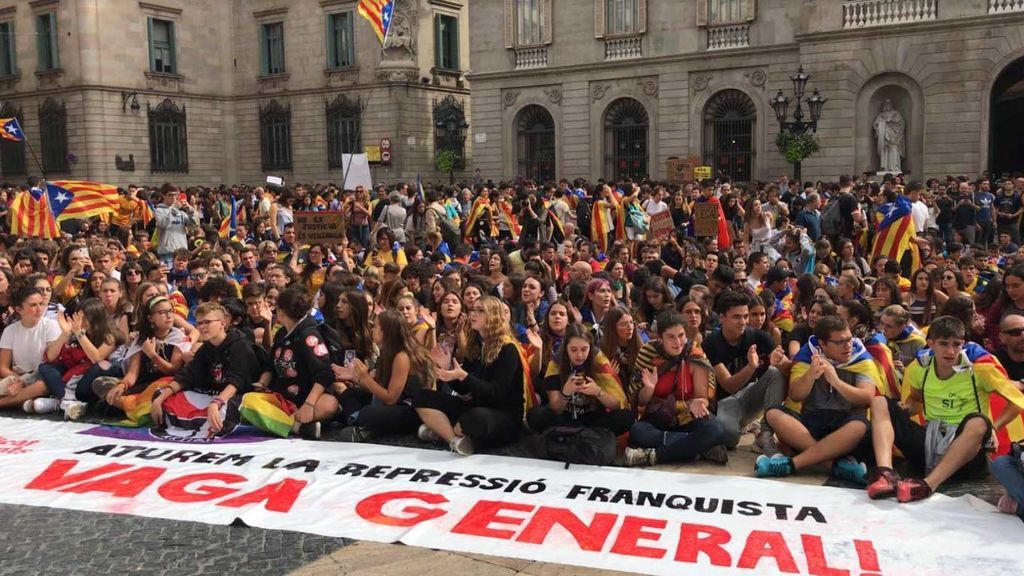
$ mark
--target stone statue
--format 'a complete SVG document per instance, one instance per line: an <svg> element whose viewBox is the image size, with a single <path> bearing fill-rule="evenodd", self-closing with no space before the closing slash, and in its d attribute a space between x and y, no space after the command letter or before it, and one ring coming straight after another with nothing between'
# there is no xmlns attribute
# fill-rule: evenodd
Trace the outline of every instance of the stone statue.
<svg viewBox="0 0 1024 576"><path fill-rule="evenodd" d="M901 113L894 108L891 100L886 98L881 111L875 119L873 125L873 129L875 133L880 163L879 168L879 173L902 173L901 159L906 156L905 141L906 123Z"/></svg>
<svg viewBox="0 0 1024 576"><path fill-rule="evenodd" d="M385 60L413 60L416 54L414 31L417 14L415 7L406 1L400 1L395 4L389 31L383 46Z"/></svg>

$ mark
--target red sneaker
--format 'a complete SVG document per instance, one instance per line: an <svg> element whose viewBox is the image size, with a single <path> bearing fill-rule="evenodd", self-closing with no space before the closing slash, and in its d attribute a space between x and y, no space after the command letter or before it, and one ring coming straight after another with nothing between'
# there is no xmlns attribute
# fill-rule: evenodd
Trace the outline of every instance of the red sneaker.
<svg viewBox="0 0 1024 576"><path fill-rule="evenodd" d="M900 482L899 477L893 469L888 467L880 467L874 470L873 474L869 477L866 489L868 494L871 499L882 499L896 494L898 485Z"/></svg>
<svg viewBox="0 0 1024 576"><path fill-rule="evenodd" d="M897 492L897 498L900 503L906 503L926 499L932 494L932 489L927 483L920 479L913 478L898 481Z"/></svg>

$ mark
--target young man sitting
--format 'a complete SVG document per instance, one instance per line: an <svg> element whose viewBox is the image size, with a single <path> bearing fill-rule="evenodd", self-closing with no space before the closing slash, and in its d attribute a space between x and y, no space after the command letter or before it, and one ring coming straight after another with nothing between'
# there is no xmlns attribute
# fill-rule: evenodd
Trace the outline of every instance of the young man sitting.
<svg viewBox="0 0 1024 576"><path fill-rule="evenodd" d="M874 396L879 375L872 359L860 341L854 338L846 322L837 316L826 316L817 321L814 334L796 355L790 378L789 399L803 405L800 413L784 406L772 407L766 413L766 418L781 442L790 447L797 455L791 458L782 454L758 456L754 470L759 477L786 476L810 466L823 463L829 466L834 476L862 485L866 484L866 466L847 454L870 451L867 443L858 451L869 430L866 411Z"/></svg>
<svg viewBox="0 0 1024 576"><path fill-rule="evenodd" d="M906 404L881 396L872 399L872 439L878 469L867 488L869 498L878 499L895 495L900 502L910 502L927 498L945 481L958 472L971 473L985 470L987 466L986 451L994 447L994 430L998 430L1018 416L1024 404L1024 396L1011 384L998 360L977 344L964 341L965 327L959 319L945 315L931 322L927 338L928 349L906 368L903 381L911 390ZM900 450L916 471L926 474L923 478L900 479L892 467L893 445ZM994 391L1011 402L993 425L991 419L990 396ZM919 425L913 417L923 412L927 426Z"/></svg>

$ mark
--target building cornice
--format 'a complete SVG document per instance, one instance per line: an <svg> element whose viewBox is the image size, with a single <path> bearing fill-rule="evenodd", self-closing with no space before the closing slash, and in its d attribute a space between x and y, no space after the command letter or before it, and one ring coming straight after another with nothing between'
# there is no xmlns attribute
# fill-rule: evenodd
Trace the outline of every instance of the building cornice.
<svg viewBox="0 0 1024 576"><path fill-rule="evenodd" d="M638 65L648 66L706 60L714 56L714 69L721 69L723 65L722 61L729 58L745 58L749 61L752 57L798 50L799 46L796 42L769 46L758 46L727 50L717 50L713 52L696 52L684 54L648 57L630 60L604 61L575 65L480 73L476 72L467 74L469 81L514 78L533 78L550 75L558 76L571 72L618 71L626 68L635 70Z"/></svg>
<svg viewBox="0 0 1024 576"><path fill-rule="evenodd" d="M15 15L17 10L17 6L9 6L0 8L0 18L5 18L10 17Z"/></svg>
<svg viewBox="0 0 1024 576"><path fill-rule="evenodd" d="M262 20L270 18L282 17L286 15L288 11L288 7L278 7L274 8L253 12L253 17L257 20Z"/></svg>
<svg viewBox="0 0 1024 576"><path fill-rule="evenodd" d="M921 22L905 23L897 25L887 25L796 34L795 39L797 43L807 42L820 43L846 41L851 39L902 36L937 31L947 33L953 30L961 30L965 28L990 28L994 25L1001 25L1024 22L1024 11L999 14L991 14L934 20Z"/></svg>
<svg viewBox="0 0 1024 576"><path fill-rule="evenodd" d="M140 1L138 4L140 8L143 12L151 13L159 15L180 16L183 11L181 8L172 7Z"/></svg>

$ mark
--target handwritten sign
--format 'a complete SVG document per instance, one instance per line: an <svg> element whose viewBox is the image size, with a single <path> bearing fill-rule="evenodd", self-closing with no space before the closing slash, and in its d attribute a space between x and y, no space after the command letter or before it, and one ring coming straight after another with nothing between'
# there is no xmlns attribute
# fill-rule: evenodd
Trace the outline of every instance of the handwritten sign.
<svg viewBox="0 0 1024 576"><path fill-rule="evenodd" d="M344 217L342 212L305 212L295 211L294 216L294 223L297 240L301 243L333 243L339 241L344 234Z"/></svg>
<svg viewBox="0 0 1024 576"><path fill-rule="evenodd" d="M650 221L650 232L649 237L654 240L658 240L667 237L674 230L674 225L670 210L664 210L651 216Z"/></svg>
<svg viewBox="0 0 1024 576"><path fill-rule="evenodd" d="M693 174L695 179L700 180L706 179L711 177L712 173L712 168L709 166L698 166L694 168Z"/></svg>
<svg viewBox="0 0 1024 576"><path fill-rule="evenodd" d="M718 225L719 215L718 206L709 202L698 202L694 204L694 225L695 235L699 237L718 235Z"/></svg>

